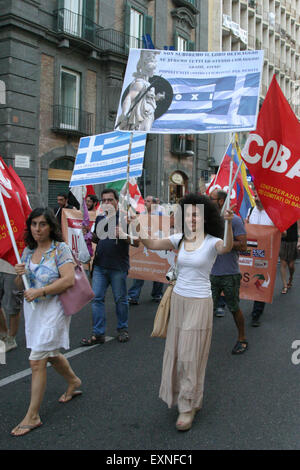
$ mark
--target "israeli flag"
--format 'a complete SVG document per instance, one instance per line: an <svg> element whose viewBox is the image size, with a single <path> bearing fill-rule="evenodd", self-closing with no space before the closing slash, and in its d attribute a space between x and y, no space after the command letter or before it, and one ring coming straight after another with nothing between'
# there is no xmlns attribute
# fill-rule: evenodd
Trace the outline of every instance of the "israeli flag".
<svg viewBox="0 0 300 470"><path fill-rule="evenodd" d="M130 139L131 133L127 132L114 131L114 132L91 136L81 138L70 183L70 187L94 184L103 184L125 179L127 178L127 170ZM129 177L140 177L142 173L145 147L147 134L143 133L133 134L132 139L129 173Z"/></svg>
<svg viewBox="0 0 300 470"><path fill-rule="evenodd" d="M173 90L173 99L168 111L153 123L152 130L167 132L181 132L185 133L192 132L213 132L244 131L255 128L256 119L259 101L260 85L260 73L247 73L249 74L233 75L217 78L200 79L184 78L168 78Z"/></svg>

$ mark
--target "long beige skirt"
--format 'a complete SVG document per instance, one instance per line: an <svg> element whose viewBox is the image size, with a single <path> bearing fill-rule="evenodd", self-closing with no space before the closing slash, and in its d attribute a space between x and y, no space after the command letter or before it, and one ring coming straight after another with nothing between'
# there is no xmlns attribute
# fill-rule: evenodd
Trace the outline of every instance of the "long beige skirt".
<svg viewBox="0 0 300 470"><path fill-rule="evenodd" d="M206 368L211 342L213 318L213 303L212 298L189 298L181 296L173 292L171 300L170 318L167 333L163 363L162 377L159 395L160 398L167 403L168 407L178 405L179 412L187 412L194 408L201 408L203 401L204 381Z"/></svg>

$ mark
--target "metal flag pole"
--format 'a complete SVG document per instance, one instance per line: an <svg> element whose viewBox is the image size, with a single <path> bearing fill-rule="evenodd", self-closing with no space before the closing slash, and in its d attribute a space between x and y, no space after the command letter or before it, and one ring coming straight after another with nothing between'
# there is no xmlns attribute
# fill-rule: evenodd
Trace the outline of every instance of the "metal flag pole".
<svg viewBox="0 0 300 470"><path fill-rule="evenodd" d="M18 264L20 264L21 260L19 252L17 247L16 242L10 222L9 218L4 201L1 189L0 190L0 204L2 208L5 220L8 230L9 235L11 240L14 251ZM25 274L21 276L24 284L25 290L27 290L30 288L28 280ZM35 306L33 302L30 303L34 311L35 307Z"/></svg>

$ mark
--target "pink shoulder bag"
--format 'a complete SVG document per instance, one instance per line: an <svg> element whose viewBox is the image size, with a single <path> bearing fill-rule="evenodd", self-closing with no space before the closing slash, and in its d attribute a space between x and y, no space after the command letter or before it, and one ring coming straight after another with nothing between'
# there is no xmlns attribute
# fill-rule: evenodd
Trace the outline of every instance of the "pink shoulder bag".
<svg viewBox="0 0 300 470"><path fill-rule="evenodd" d="M74 285L59 295L59 298L62 304L65 315L68 316L75 314L79 311L93 299L95 295L92 289L89 281L81 264L77 258L75 257L73 251L72 253L75 263L75 280Z"/></svg>

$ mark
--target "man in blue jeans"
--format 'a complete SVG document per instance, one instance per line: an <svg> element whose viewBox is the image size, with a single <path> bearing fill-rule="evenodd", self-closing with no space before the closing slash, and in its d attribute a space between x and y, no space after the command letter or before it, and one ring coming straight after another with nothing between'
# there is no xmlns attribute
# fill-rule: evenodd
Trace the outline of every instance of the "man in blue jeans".
<svg viewBox="0 0 300 470"><path fill-rule="evenodd" d="M83 338L81 342L81 346L92 346L92 345L105 342L106 321L105 304L105 296L108 286L111 285L116 308L118 337L117 338L119 342L126 342L129 340L128 331L128 306L126 281L129 268L129 251L130 237L119 229L118 193L114 189L105 188L101 194L101 202L104 213L100 215L96 218L93 236L93 242L97 244L95 256L93 264L92 285L95 296L92 303L93 325L93 331L92 335L89 339Z"/></svg>

